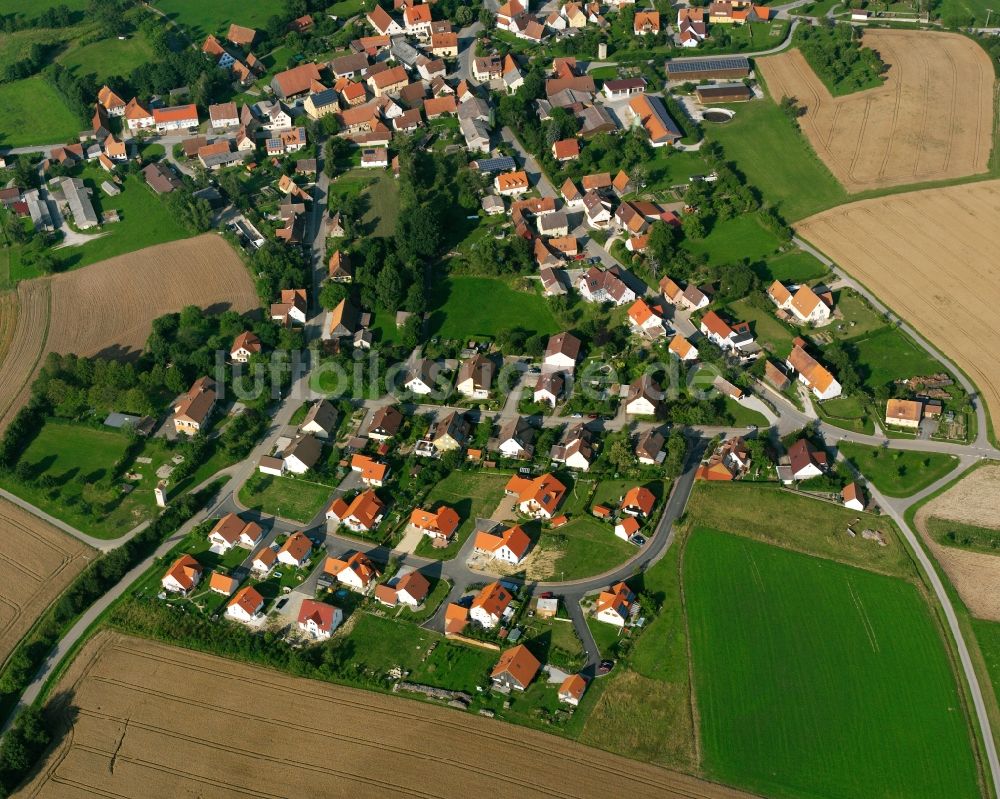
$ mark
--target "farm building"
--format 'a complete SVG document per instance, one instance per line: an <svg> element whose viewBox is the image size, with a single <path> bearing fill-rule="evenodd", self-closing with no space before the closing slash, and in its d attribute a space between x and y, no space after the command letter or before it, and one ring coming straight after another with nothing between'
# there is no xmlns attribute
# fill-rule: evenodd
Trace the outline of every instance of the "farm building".
<svg viewBox="0 0 1000 799"><path fill-rule="evenodd" d="M733 56L731 57L684 59L680 60L672 59L666 62L667 78L671 81L690 81L704 79L730 79L747 77L750 72L750 65L748 59L744 56Z"/></svg>
<svg viewBox="0 0 1000 799"><path fill-rule="evenodd" d="M704 104L736 102L749 101L753 96L752 90L743 83L714 86L700 86L696 88L695 93L699 103Z"/></svg>

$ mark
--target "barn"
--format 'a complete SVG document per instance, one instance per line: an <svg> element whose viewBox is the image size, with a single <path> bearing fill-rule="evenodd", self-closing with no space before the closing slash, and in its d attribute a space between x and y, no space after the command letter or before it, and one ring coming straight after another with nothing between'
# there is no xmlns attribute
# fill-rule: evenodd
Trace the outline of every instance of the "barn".
<svg viewBox="0 0 1000 799"><path fill-rule="evenodd" d="M705 79L732 79L748 77L750 70L750 62L745 56L734 56L730 57L677 59L666 61L667 76L669 81L691 81Z"/></svg>
<svg viewBox="0 0 1000 799"><path fill-rule="evenodd" d="M740 83L714 86L700 86L696 88L695 93L700 104L709 105L717 103L744 102L750 100L753 95L752 89Z"/></svg>

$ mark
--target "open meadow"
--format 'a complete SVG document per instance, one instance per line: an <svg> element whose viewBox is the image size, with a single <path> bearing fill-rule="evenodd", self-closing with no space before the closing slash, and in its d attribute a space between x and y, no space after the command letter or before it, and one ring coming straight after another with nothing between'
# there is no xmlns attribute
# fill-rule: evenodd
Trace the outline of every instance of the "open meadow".
<svg viewBox="0 0 1000 799"><path fill-rule="evenodd" d="M932 499L917 510L914 521L927 546L945 571L964 602L975 617L1000 622L1000 549L993 544L1000 540L1000 465L987 464L966 474L942 493Z"/></svg>
<svg viewBox="0 0 1000 799"><path fill-rule="evenodd" d="M89 547L5 499L0 498L0 663L4 662L21 638L47 607L54 601L91 559L93 552Z"/></svg>
<svg viewBox="0 0 1000 799"><path fill-rule="evenodd" d="M63 143L73 140L85 125L67 106L56 90L40 76L36 76L0 85L0 107L5 111L0 117L0 147L14 147L44 143Z"/></svg>
<svg viewBox="0 0 1000 799"><path fill-rule="evenodd" d="M30 382L41 359L49 352L72 353L85 356L129 357L141 351L150 332L152 319L193 304L219 311L229 309L245 312L259 306L255 288L244 263L224 239L214 234L209 234L121 255L77 271L18 284L19 311L13 344L1 365L5 378L0 387L0 430L4 429L28 396Z"/></svg>
<svg viewBox="0 0 1000 799"><path fill-rule="evenodd" d="M1000 303L1000 267L995 256L1000 246L1000 227L994 222L1000 214L1000 180L983 182L865 200L822 212L797 224L798 233L836 262L966 372L980 390L994 420L1000 419L1000 329L995 323L995 311Z"/></svg>
<svg viewBox="0 0 1000 799"><path fill-rule="evenodd" d="M744 796L738 792L537 732L415 701L302 679L204 654L119 635L101 634L86 645L56 688L50 707L64 720L64 733L38 772L18 795L40 799L94 796L157 796L195 794L221 799L252 796L308 798L348 795L362 799L394 795L417 797L519 796L569 799L621 793L639 799L708 799Z"/></svg>
<svg viewBox="0 0 1000 799"><path fill-rule="evenodd" d="M428 332L446 339L492 338L501 330L522 327L532 333L551 334L559 329L545 299L538 294L515 290L502 280L491 278L457 276L441 279L432 290Z"/></svg>
<svg viewBox="0 0 1000 799"><path fill-rule="evenodd" d="M971 39L954 33L896 30L867 30L862 43L878 52L889 67L883 86L834 98L795 48L757 61L775 101L792 96L804 111L798 122L819 156L848 191L855 193L914 183L954 179L986 172L993 138L993 97L994 71L987 53Z"/></svg>
<svg viewBox="0 0 1000 799"><path fill-rule="evenodd" d="M981 795L968 721L941 635L924 598L912 583L708 529L696 528L688 542L684 560L684 589L689 625L704 768L708 775L767 795L786 797L848 796L970 799Z"/></svg>

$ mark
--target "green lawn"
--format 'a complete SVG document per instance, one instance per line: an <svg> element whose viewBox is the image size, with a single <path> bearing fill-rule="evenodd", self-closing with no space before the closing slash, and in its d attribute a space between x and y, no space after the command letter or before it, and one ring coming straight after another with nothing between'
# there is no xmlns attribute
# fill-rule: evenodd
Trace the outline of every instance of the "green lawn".
<svg viewBox="0 0 1000 799"><path fill-rule="evenodd" d="M346 640L353 645L350 660L359 671L370 670L382 678L392 668L398 666L409 671L419 667L424 658L426 647L442 637L412 624L358 612L358 618Z"/></svg>
<svg viewBox="0 0 1000 799"><path fill-rule="evenodd" d="M793 283L803 282L824 276L828 270L820 261L810 254L797 249L768 258L765 262L754 263L755 270L761 280L769 283L775 280Z"/></svg>
<svg viewBox="0 0 1000 799"><path fill-rule="evenodd" d="M256 508L265 513L304 523L308 523L325 508L333 493L333 489L329 486L315 483L299 477L277 477L258 473L240 489L239 496L240 501L245 507Z"/></svg>
<svg viewBox="0 0 1000 799"><path fill-rule="evenodd" d="M759 259L774 252L779 244L777 237L761 225L755 215L747 214L716 224L706 238L699 240L684 240L684 246L693 253L706 255L711 263L732 263L747 258L753 260Z"/></svg>
<svg viewBox="0 0 1000 799"><path fill-rule="evenodd" d="M683 574L705 771L722 781L767 795L787 797L980 797L968 725L941 635L919 591L910 583L703 528L694 531L685 551Z"/></svg>
<svg viewBox="0 0 1000 799"><path fill-rule="evenodd" d="M109 428L101 429L49 419L43 426L19 460L31 466L36 479L43 474L54 482L47 488L19 483L10 477L0 480L0 484L33 504L43 507L57 517L92 536L108 539L118 537L153 514L152 479L140 481L148 490L137 489L127 496L121 493L118 481L111 482L112 469L125 453L129 444L125 435Z"/></svg>
<svg viewBox="0 0 1000 799"><path fill-rule="evenodd" d="M937 14L946 25L965 26L985 26L987 18L987 12L992 9L993 14L989 15L991 26L996 21L997 7L988 0L943 0L937 10Z"/></svg>
<svg viewBox="0 0 1000 799"><path fill-rule="evenodd" d="M774 204L787 221L794 222L819 211L846 202L847 193L816 155L804 137L770 99L733 106L737 116L728 124L706 126L706 137L721 143L728 159L733 160L751 184L759 189L766 200ZM775 157L762 157L762 153L772 153Z"/></svg>
<svg viewBox="0 0 1000 799"><path fill-rule="evenodd" d="M835 298L835 306L842 316L842 321L835 322L825 329L838 332L844 338L859 338L881 330L886 327L886 319L871 307L863 297L848 289L839 291Z"/></svg>
<svg viewBox="0 0 1000 799"><path fill-rule="evenodd" d="M80 76L94 74L99 83L111 76L128 74L136 67L153 59L153 53L150 43L138 29L125 40L114 38L106 39L83 46L71 48L55 60Z"/></svg>
<svg viewBox="0 0 1000 799"><path fill-rule="evenodd" d="M461 523L452 542L447 548L440 549L432 547L430 538L424 536L416 550L416 554L426 557L444 560L454 557L475 526L475 518L490 518L504 496L504 488L510 477L506 475L471 470L453 472L433 487L420 506L432 510L443 504L453 508L460 515Z"/></svg>
<svg viewBox="0 0 1000 799"><path fill-rule="evenodd" d="M86 125L69 110L58 93L42 78L38 76L0 85L0 108L4 109L0 117L0 146L14 147L42 143L62 143L76 140L76 136Z"/></svg>
<svg viewBox="0 0 1000 799"><path fill-rule="evenodd" d="M813 403L823 420L842 428L870 435L874 433L874 425L865 408L856 395L844 395L834 399Z"/></svg>
<svg viewBox="0 0 1000 799"><path fill-rule="evenodd" d="M870 515L863 516L864 527L885 533L886 547L874 545L858 536L853 538L846 534L847 527L859 520L858 512L783 490L775 484L741 482L729 483L698 482L687 504L686 515L693 524L720 529L783 547L892 575L913 576L913 565L907 552L900 542L895 526L889 518Z"/></svg>
<svg viewBox="0 0 1000 799"><path fill-rule="evenodd" d="M475 694L479 686L483 686L488 680L488 675L499 657L499 653L456 643L446 641L439 644L410 676L411 681L447 689L464 691Z"/></svg>
<svg viewBox="0 0 1000 799"><path fill-rule="evenodd" d="M652 158L646 164L648 171L648 176L645 188L639 191L643 195L660 193L675 185L686 184L689 178L695 175L705 174L707 167L703 157L697 152L678 151L673 148L663 147L655 150Z"/></svg>
<svg viewBox="0 0 1000 799"><path fill-rule="evenodd" d="M167 15L173 21L187 28L191 36L199 46L206 35L210 33L225 33L230 23L236 23L247 27L264 28L270 16L281 13L284 5L278 0L258 0L250 4L242 0L213 0L209 3L202 0L157 0L154 4L155 8Z"/></svg>
<svg viewBox="0 0 1000 799"><path fill-rule="evenodd" d="M97 166L87 165L82 174L85 184L93 188L94 206L98 213L112 209L118 209L121 221L103 226L104 235L78 247L67 247L56 251L66 268L76 268L119 255L174 240L188 237L193 234L182 226L169 212L163 199L155 195L140 176L131 175L126 178L122 191L118 196L108 197L99 186L109 176Z"/></svg>
<svg viewBox="0 0 1000 799"><path fill-rule="evenodd" d="M860 472L879 490L891 497L904 497L914 494L952 471L958 463L957 457L939 453L929 453L899 450L890 450L842 441L838 448Z"/></svg>
<svg viewBox="0 0 1000 799"><path fill-rule="evenodd" d="M382 171L374 171L378 178L368 185L362 192L362 197L368 201L368 207L362 218L362 222L367 226L373 226L372 235L384 237L391 237L394 233L400 207L399 187L390 170Z"/></svg>
<svg viewBox="0 0 1000 799"><path fill-rule="evenodd" d="M500 279L472 277L444 277L433 287L431 301L432 310L428 327L429 335L449 339L491 338L500 330L522 327L532 333L552 334L560 328L544 300L539 294L516 291Z"/></svg>
<svg viewBox="0 0 1000 799"><path fill-rule="evenodd" d="M732 418L731 424L742 427L753 425L762 428L767 428L769 424L766 418L760 413L750 408L745 407L735 400L727 396L724 401L726 410Z"/></svg>
<svg viewBox="0 0 1000 799"><path fill-rule="evenodd" d="M326 9L326 13L340 17L349 17L357 14L363 10L370 10L373 4L370 0L339 0Z"/></svg>
<svg viewBox="0 0 1000 799"><path fill-rule="evenodd" d="M943 371L942 365L913 342L906 334L893 327L883 327L882 329L861 338L852 339L852 344L856 350L855 365L864 384L873 389L883 386L896 380L921 375L929 375Z"/></svg>
<svg viewBox="0 0 1000 799"><path fill-rule="evenodd" d="M750 302L745 298L729 305L733 318L750 322L754 335L760 346L778 357L783 361L792 350L792 341L795 335L790 329L777 319L772 308L760 308Z"/></svg>
<svg viewBox="0 0 1000 799"><path fill-rule="evenodd" d="M561 619L557 618L545 619L536 616L531 618L522 617L524 632L523 642L544 662L552 663L558 667L568 671L577 671L586 663L586 656L581 642L574 629L572 622L565 618Z"/></svg>

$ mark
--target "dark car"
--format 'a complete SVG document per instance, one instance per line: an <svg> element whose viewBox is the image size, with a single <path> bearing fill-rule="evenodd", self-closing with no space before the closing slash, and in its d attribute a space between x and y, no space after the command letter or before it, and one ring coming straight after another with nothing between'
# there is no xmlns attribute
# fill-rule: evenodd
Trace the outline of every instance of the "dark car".
<svg viewBox="0 0 1000 799"><path fill-rule="evenodd" d="M597 673L600 675L605 675L609 673L614 667L615 661L606 659L601 661L600 662L597 669Z"/></svg>

